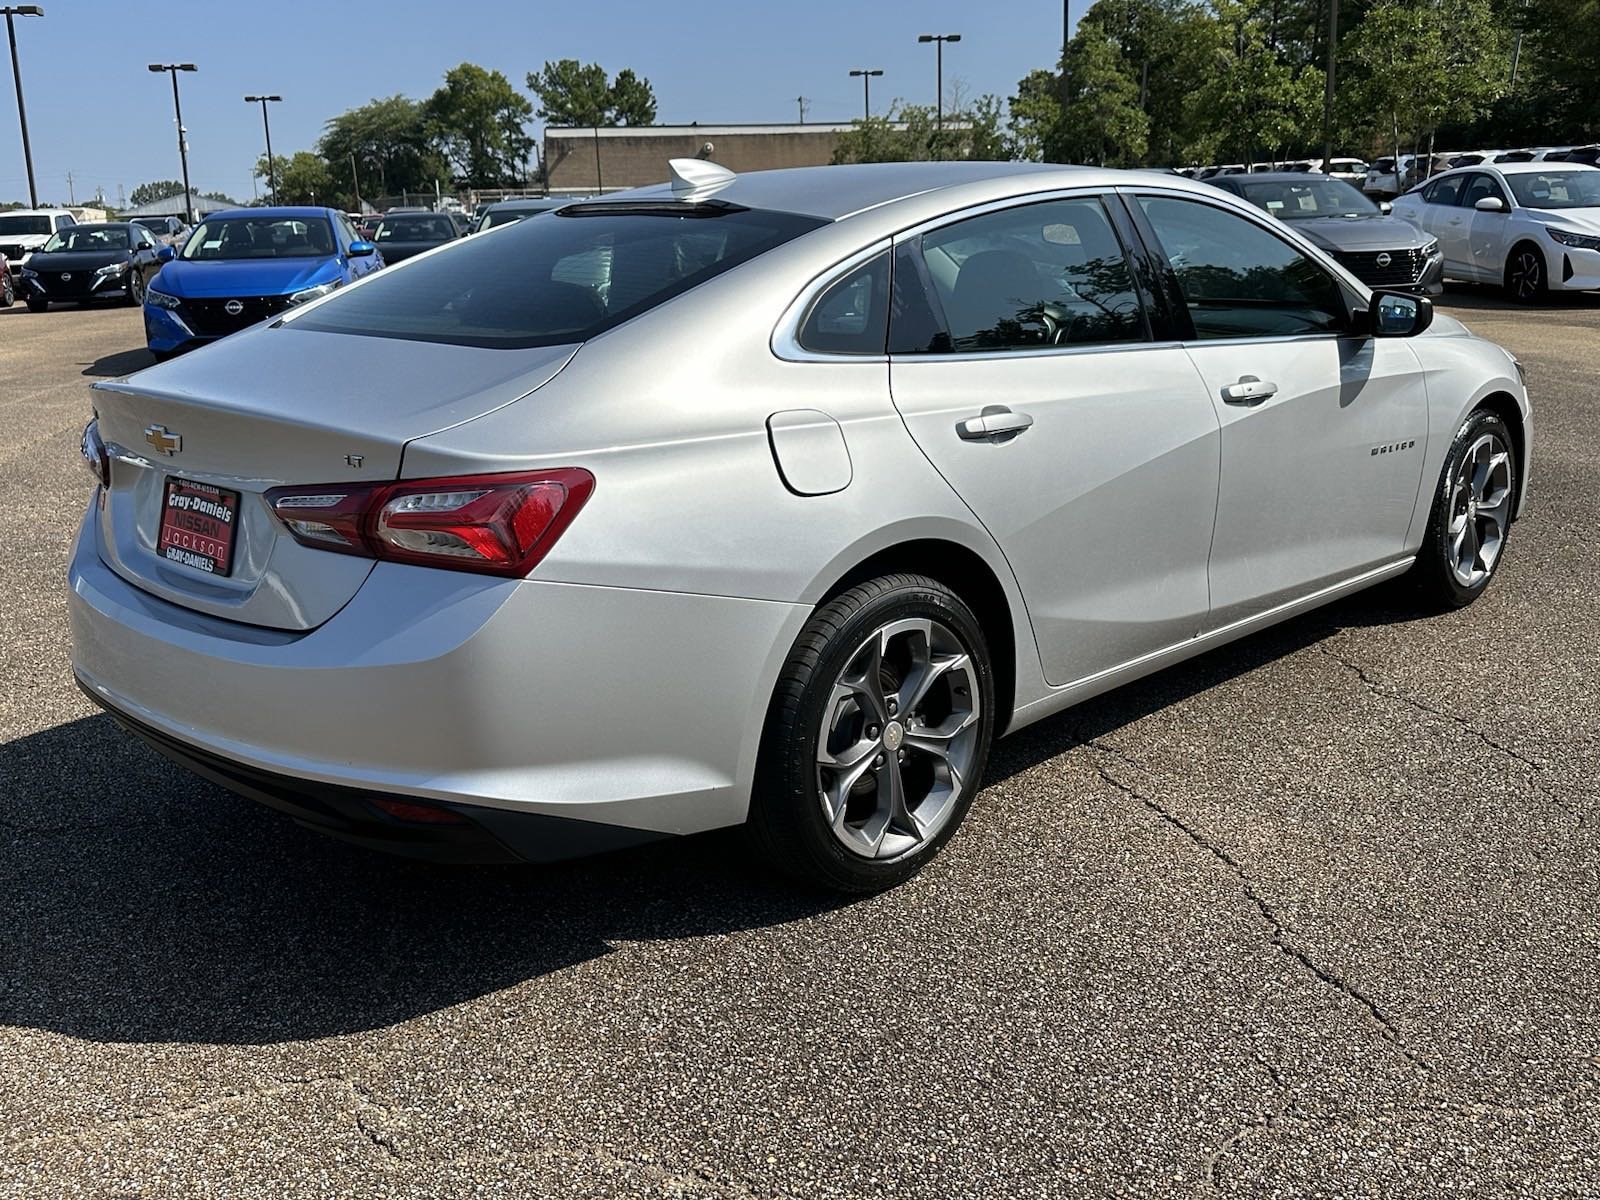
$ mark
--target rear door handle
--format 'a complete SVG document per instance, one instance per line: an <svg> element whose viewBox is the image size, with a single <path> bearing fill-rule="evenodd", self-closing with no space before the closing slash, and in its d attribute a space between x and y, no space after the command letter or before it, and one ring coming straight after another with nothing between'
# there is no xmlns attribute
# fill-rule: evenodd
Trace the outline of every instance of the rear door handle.
<svg viewBox="0 0 1600 1200"><path fill-rule="evenodd" d="M1019 434L1032 426L1033 418L1025 413L1012 411L1001 406L991 406L984 409L982 414L958 422L956 427L959 436L965 440L980 440L998 435Z"/></svg>
<svg viewBox="0 0 1600 1200"><path fill-rule="evenodd" d="M1277 393L1278 388L1275 383L1263 381L1254 376L1244 376L1236 383L1224 386L1221 390L1224 401L1230 405L1256 406Z"/></svg>

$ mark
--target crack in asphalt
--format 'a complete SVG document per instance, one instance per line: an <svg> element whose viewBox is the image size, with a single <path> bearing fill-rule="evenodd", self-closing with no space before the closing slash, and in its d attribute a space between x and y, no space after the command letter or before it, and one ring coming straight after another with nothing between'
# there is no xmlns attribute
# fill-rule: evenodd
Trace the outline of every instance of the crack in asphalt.
<svg viewBox="0 0 1600 1200"><path fill-rule="evenodd" d="M1223 1190L1221 1175L1221 1163L1231 1154L1254 1132L1270 1130L1282 1121L1290 1103L1290 1095L1285 1081L1277 1065L1255 1054L1256 1061L1270 1077L1273 1088L1279 1097L1278 1105L1264 1111L1257 1117L1244 1119L1236 1130L1215 1147L1205 1160L1204 1167L1208 1188L1213 1194L1220 1194Z"/></svg>
<svg viewBox="0 0 1600 1200"><path fill-rule="evenodd" d="M1278 950L1313 976L1318 982L1356 1005L1376 1026L1381 1034L1414 1066L1424 1072L1432 1070L1426 1059L1408 1046L1392 1020L1372 998L1337 972L1316 961L1308 951L1289 942L1296 932L1261 894L1257 882L1233 856L1158 801L1118 778L1096 762L1094 769L1107 784L1136 801L1210 855L1233 875L1245 894L1272 931L1272 943ZM1096 738L1079 737L1081 743L1136 770L1146 770L1142 765L1119 749Z"/></svg>
<svg viewBox="0 0 1600 1200"><path fill-rule="evenodd" d="M1508 757L1527 769L1529 782L1554 807L1573 820L1577 829L1587 825L1587 816L1573 807L1557 794L1544 777L1545 765L1479 729L1471 720L1433 705L1384 684L1358 663L1346 657L1324 642L1315 647L1320 653L1356 676L1366 688L1375 695L1397 701L1425 714L1451 722L1486 746Z"/></svg>

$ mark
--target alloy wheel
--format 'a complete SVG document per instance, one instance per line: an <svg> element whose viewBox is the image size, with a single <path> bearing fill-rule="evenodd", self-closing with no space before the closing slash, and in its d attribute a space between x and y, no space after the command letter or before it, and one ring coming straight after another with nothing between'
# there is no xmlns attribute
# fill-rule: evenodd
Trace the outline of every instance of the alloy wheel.
<svg viewBox="0 0 1600 1200"><path fill-rule="evenodd" d="M868 859L892 859L910 852L938 834L954 812L966 788L977 785L970 772L978 746L982 705L974 662L956 634L938 620L915 618L894 621L878 627L851 655L833 685L824 713L816 751L819 797L828 827L851 854Z"/></svg>
<svg viewBox="0 0 1600 1200"><path fill-rule="evenodd" d="M1511 289L1518 300L1529 301L1537 298L1543 292L1543 263L1540 254L1532 249L1524 248L1515 255L1512 261L1510 273Z"/></svg>
<svg viewBox="0 0 1600 1200"><path fill-rule="evenodd" d="M1459 462L1451 482L1448 535L1451 568L1458 582L1469 589L1479 586L1493 572L1504 542L1511 509L1511 458L1506 444L1495 433L1486 433L1473 442Z"/></svg>

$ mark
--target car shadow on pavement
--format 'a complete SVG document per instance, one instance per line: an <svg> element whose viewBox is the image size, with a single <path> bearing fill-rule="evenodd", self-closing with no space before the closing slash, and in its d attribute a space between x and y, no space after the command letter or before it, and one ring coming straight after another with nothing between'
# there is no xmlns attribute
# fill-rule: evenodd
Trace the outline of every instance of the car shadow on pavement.
<svg viewBox="0 0 1600 1200"><path fill-rule="evenodd" d="M82 376L99 377L115 377L125 375L156 364L156 359L148 349L141 348L123 351L103 356L91 363L86 364L81 372Z"/></svg>
<svg viewBox="0 0 1600 1200"><path fill-rule="evenodd" d="M388 1027L604 955L619 941L678 939L755 929L819 915L848 901L796 889L752 863L739 830L725 831L548 867L443 868L392 858L325 838L174 767L102 715L58 725L0 746L0 892L7 902L0 926L0 1024L49 1030L92 1041L262 1044L313 1039ZM998 744L987 781L994 782L1320 639L1337 627L1405 619L1407 611L1357 599L1292 622L1119 690Z"/></svg>
<svg viewBox="0 0 1600 1200"><path fill-rule="evenodd" d="M1536 313L1541 310L1591 310L1600 308L1600 292L1551 291L1537 304L1519 303L1508 297L1505 290L1493 284L1446 283L1444 294L1435 298L1435 305L1444 311L1465 310L1506 311Z"/></svg>

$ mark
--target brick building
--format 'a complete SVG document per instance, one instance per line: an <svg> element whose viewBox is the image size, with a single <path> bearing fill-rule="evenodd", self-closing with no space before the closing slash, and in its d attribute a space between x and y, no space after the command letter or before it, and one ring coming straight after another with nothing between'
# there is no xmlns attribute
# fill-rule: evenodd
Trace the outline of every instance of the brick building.
<svg viewBox="0 0 1600 1200"><path fill-rule="evenodd" d="M591 194L667 181L669 158L707 158L738 172L830 164L838 135L851 129L850 123L688 125L603 128L546 128L544 136L544 153L551 194Z"/></svg>

